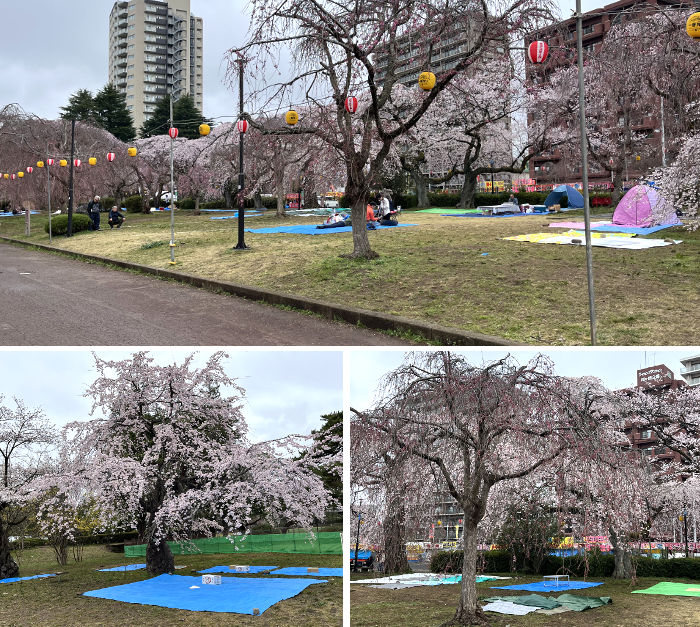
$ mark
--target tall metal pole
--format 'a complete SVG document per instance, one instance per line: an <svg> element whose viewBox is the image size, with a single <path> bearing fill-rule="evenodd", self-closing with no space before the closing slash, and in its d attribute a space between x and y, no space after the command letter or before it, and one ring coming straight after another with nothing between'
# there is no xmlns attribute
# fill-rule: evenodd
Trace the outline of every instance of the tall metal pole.
<svg viewBox="0 0 700 627"><path fill-rule="evenodd" d="M245 243L244 238L244 184L245 180L243 160L244 160L244 133L239 131L239 165L238 186L239 198L238 223L238 241L234 249L237 250L243 250L248 248ZM238 60L239 72L239 119L243 119L243 113L244 109L243 102L243 74L244 60L239 58Z"/></svg>
<svg viewBox="0 0 700 627"><path fill-rule="evenodd" d="M72 226L74 195L74 159L75 143L74 139L75 125L75 118L71 122L71 148L70 165L69 188L69 195L68 216L66 237L72 237Z"/></svg>
<svg viewBox="0 0 700 627"><path fill-rule="evenodd" d="M661 100L661 133L662 155L662 166L666 168L666 148L665 139L664 102L664 98L662 95Z"/></svg>
<svg viewBox="0 0 700 627"><path fill-rule="evenodd" d="M587 140L585 122L585 103L582 34L582 23L581 0L576 0L577 36L578 69L579 105L581 152L582 162L582 181L584 204L585 239L589 310L591 345L596 345L596 325L594 295L593 268L592 263L592 248L590 224L590 212L588 178Z"/></svg>
<svg viewBox="0 0 700 627"><path fill-rule="evenodd" d="M51 213L51 197L50 174L49 157L48 146L47 142L46 149L46 160L45 165L47 173L47 180L48 202L49 228L49 238L50 244L52 241L52 229L51 220L52 222Z"/></svg>
<svg viewBox="0 0 700 627"><path fill-rule="evenodd" d="M359 540L361 520L361 513L358 513L358 519L356 536L355 551L355 555L353 567L353 572L357 572L358 568L357 569L357 564L359 548Z"/></svg>
<svg viewBox="0 0 700 627"><path fill-rule="evenodd" d="M175 209L174 202L174 176L173 153L174 138L170 134L170 217L171 229L170 252L170 264L173 265L176 263L174 253L175 246L174 235L174 213ZM173 97L171 92L170 97L170 128L173 128Z"/></svg>

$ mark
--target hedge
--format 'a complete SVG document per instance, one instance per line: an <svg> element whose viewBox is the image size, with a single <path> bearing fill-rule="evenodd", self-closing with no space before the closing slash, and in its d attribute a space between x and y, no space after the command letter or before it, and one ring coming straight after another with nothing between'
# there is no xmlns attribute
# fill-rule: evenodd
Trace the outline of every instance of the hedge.
<svg viewBox="0 0 700 627"><path fill-rule="evenodd" d="M68 215L65 214L57 216L51 218L51 235L64 235L67 233L68 225ZM90 218L86 215L82 214L74 213L72 223L72 232L77 233L81 231L86 231L90 228L91 222ZM49 222L47 221L44 227L45 232L49 234Z"/></svg>
<svg viewBox="0 0 700 627"><path fill-rule="evenodd" d="M137 541L138 535L137 531L133 530L131 531L106 533L104 534L94 534L76 537L76 544L85 545L94 545ZM23 545L25 549L49 545L49 540L41 538L24 538ZM17 540L10 543L10 549L13 551L19 550L22 546L22 540Z"/></svg>
<svg viewBox="0 0 700 627"><path fill-rule="evenodd" d="M128 212L132 212L137 213L142 212L143 204L143 198L139 195L136 195L128 197L124 200L124 206Z"/></svg>

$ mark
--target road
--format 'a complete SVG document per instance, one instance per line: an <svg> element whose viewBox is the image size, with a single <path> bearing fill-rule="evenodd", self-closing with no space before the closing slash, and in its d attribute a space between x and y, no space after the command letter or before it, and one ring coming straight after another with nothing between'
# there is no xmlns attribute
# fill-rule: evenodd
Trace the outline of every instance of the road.
<svg viewBox="0 0 700 627"><path fill-rule="evenodd" d="M406 345L405 341L344 323L331 321L189 286L82 262L50 253L30 250L0 242L0 336L4 346L347 346Z"/></svg>

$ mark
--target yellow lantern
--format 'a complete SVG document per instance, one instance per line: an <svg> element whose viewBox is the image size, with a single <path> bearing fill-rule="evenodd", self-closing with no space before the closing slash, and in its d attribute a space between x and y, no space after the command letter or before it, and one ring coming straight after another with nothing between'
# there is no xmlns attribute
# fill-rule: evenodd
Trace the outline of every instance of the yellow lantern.
<svg viewBox="0 0 700 627"><path fill-rule="evenodd" d="M66 167L68 162L64 159L62 159L59 161L59 165L62 167Z"/></svg>
<svg viewBox="0 0 700 627"><path fill-rule="evenodd" d="M422 72L419 76L418 83L420 88L427 91L431 90L435 86L436 82L436 76L431 72Z"/></svg>
<svg viewBox="0 0 700 627"><path fill-rule="evenodd" d="M205 136L209 134L211 129L209 125L204 123L200 125L199 126L199 133L200 135Z"/></svg>
<svg viewBox="0 0 700 627"><path fill-rule="evenodd" d="M22 178L24 177L24 173L25 172L21 171L17 173L18 178Z"/></svg>
<svg viewBox="0 0 700 627"><path fill-rule="evenodd" d="M44 162L42 161L38 161L37 163L37 167L39 168L43 168L44 166Z"/></svg>
<svg viewBox="0 0 700 627"><path fill-rule="evenodd" d="M641 156L637 155L636 157L636 161L640 161L641 160Z"/></svg>
<svg viewBox="0 0 700 627"><path fill-rule="evenodd" d="M688 19L686 25L686 31L688 35L692 38L697 40L700 39L700 12L696 12L691 15Z"/></svg>
<svg viewBox="0 0 700 627"><path fill-rule="evenodd" d="M93 166L97 164L97 159L94 157L90 157L88 161L89 163L89 165Z"/></svg>
<svg viewBox="0 0 700 627"><path fill-rule="evenodd" d="M136 147L129 147L127 153L128 151L128 155L132 157L136 156L138 153L138 151Z"/></svg>
<svg viewBox="0 0 700 627"><path fill-rule="evenodd" d="M6 174L3 174L4 179L9 179L9 174L5 173Z"/></svg>
<svg viewBox="0 0 700 627"><path fill-rule="evenodd" d="M291 110L286 113L285 118L287 124L292 126L297 124L299 120L299 117L296 111L292 110Z"/></svg>

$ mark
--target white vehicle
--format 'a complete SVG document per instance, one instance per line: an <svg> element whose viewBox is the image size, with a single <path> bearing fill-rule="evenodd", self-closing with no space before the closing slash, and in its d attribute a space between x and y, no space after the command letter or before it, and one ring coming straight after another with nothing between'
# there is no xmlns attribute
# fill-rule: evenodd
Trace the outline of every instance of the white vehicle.
<svg viewBox="0 0 700 627"><path fill-rule="evenodd" d="M335 209L339 208L339 204L338 200L335 196L329 195L323 196L318 196L318 202L320 207L327 208Z"/></svg>
<svg viewBox="0 0 700 627"><path fill-rule="evenodd" d="M161 194L160 200L164 202L170 202L172 199L173 195L169 192L165 192ZM177 202L178 200L178 194L177 189L174 193L174 201Z"/></svg>

